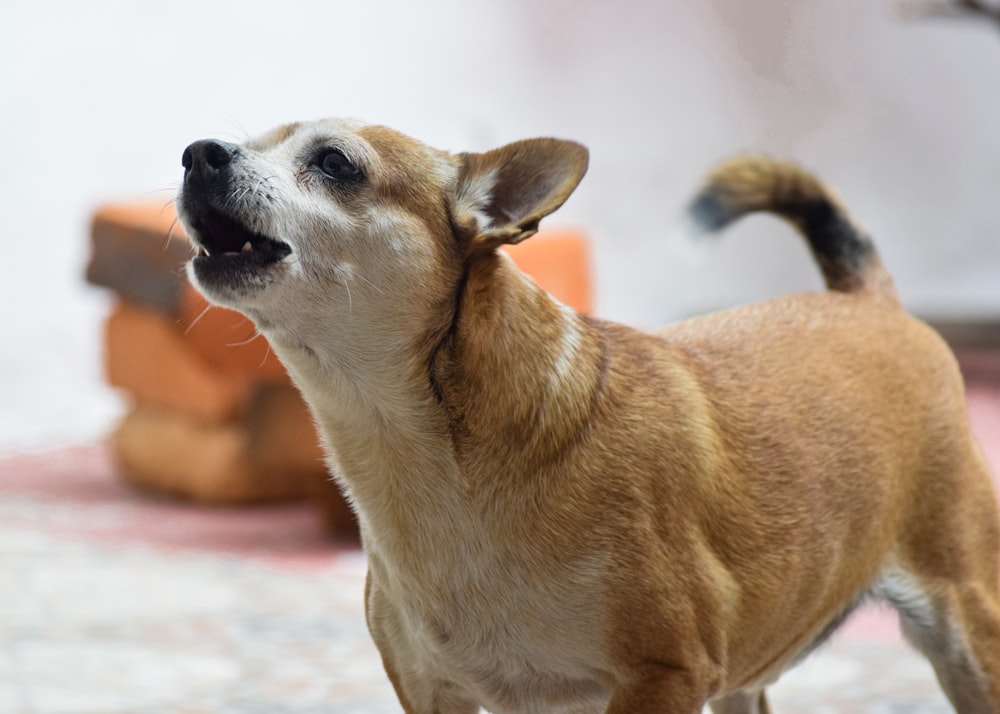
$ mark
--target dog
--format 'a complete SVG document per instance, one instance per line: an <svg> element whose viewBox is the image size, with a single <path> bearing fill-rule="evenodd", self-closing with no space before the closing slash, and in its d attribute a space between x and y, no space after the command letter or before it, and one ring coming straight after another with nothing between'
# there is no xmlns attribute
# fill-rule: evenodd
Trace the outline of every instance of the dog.
<svg viewBox="0 0 1000 714"><path fill-rule="evenodd" d="M696 714L708 703L716 714L769 712L764 688L823 641L858 603L873 597L896 608L906 637L929 659L948 698L960 714L1000 713L999 525L993 485L967 422L962 379L950 350L929 327L905 313L873 244L822 182L794 165L761 158L734 160L709 176L690 213L706 230L717 231L751 211L771 212L795 225L807 241L829 288L684 321L654 335L574 312L544 291L498 248L527 239L570 195L587 171L587 149L556 138L519 141L482 154L438 151L388 128L349 119L288 124L239 145L201 140L185 149L178 212L195 249L188 276L210 301L251 317L286 366L321 427L331 467L355 508L370 568L365 591L366 621L403 709L412 714L583 712Z"/></svg>

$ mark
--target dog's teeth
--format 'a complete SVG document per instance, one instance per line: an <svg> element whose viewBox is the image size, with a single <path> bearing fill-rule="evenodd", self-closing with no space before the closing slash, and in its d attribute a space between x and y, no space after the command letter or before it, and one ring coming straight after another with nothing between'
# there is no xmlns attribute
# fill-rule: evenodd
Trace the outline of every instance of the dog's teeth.
<svg viewBox="0 0 1000 714"><path fill-rule="evenodd" d="M201 257L205 257L209 255L207 251L204 247L199 247L198 252L198 256Z"/></svg>
<svg viewBox="0 0 1000 714"><path fill-rule="evenodd" d="M252 252L253 249L250 241L246 241L242 248L242 252Z"/></svg>

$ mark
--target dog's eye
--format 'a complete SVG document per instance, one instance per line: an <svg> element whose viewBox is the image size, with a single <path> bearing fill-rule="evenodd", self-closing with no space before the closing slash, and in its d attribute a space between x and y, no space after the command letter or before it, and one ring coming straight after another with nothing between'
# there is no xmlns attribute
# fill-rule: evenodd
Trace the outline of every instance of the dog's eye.
<svg viewBox="0 0 1000 714"><path fill-rule="evenodd" d="M321 172L331 178L340 181L349 181L359 178L361 174L359 169L347 159L341 151L337 150L330 150L318 156L317 165Z"/></svg>

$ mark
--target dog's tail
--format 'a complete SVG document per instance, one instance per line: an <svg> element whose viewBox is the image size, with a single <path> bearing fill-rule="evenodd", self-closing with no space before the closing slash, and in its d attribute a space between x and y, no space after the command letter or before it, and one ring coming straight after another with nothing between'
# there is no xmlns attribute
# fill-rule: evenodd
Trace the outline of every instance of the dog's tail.
<svg viewBox="0 0 1000 714"><path fill-rule="evenodd" d="M842 292L871 291L898 300L890 275L884 267L872 242L863 229L857 225L829 188L810 173L793 164L765 157L747 157L726 161L709 175L704 186L687 209L698 232L714 233L747 214L755 212L769 212L785 219L794 225L806 238L829 289Z"/></svg>

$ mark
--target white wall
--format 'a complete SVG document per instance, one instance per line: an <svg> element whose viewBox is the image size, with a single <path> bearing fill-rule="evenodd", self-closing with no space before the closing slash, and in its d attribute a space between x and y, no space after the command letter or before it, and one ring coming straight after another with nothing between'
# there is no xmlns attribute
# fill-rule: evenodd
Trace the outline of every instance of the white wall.
<svg viewBox="0 0 1000 714"><path fill-rule="evenodd" d="M835 184L859 217L872 229L910 307L927 315L997 316L1000 308L1000 108L1000 45L996 31L972 22L901 22L892 0L587 0L404 0L244 2L99 0L93 2L5 0L0 12L0 203L1 295L6 333L0 353L0 451L94 438L106 432L122 406L100 378L98 334L109 296L82 283L89 214L102 201L137 197L170 199L180 175L179 154L189 141L207 136L237 138L288 120L345 114L388 124L445 149L481 149L529 135L558 135L583 141L593 150L589 177L554 222L584 224L596 241L599 312L606 316L653 326L701 310L820 284L801 244L769 219L752 219L702 260L690 261L667 240L681 207L705 168L735 150L769 151L801 160Z"/></svg>

